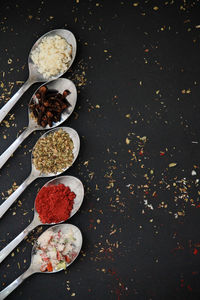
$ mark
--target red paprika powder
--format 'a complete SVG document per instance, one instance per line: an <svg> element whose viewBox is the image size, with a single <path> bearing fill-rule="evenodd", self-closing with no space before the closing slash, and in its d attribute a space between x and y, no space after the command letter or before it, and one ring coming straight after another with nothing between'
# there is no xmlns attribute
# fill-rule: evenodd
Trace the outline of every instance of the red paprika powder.
<svg viewBox="0 0 200 300"><path fill-rule="evenodd" d="M40 190L36 198L35 205L35 207L39 215L40 219L42 223L59 223L59 222L67 220L70 216L71 210L73 209L74 199L77 195L69 189L68 185L67 188L64 184L60 184L55 186L54 185L50 186L44 187Z"/></svg>

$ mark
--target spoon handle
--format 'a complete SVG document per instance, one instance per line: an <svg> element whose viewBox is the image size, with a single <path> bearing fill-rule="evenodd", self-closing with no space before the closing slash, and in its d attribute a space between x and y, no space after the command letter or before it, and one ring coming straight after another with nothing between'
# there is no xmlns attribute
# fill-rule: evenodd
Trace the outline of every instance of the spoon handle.
<svg viewBox="0 0 200 300"><path fill-rule="evenodd" d="M3 300L4 299L14 290L28 277L34 273L36 272L31 268L31 265L26 271L15 280L13 282L0 292L0 300Z"/></svg>
<svg viewBox="0 0 200 300"><path fill-rule="evenodd" d="M2 167L6 162L19 146L23 141L24 139L30 135L30 133L35 129L32 127L27 127L20 136L16 139L0 157L0 170Z"/></svg>
<svg viewBox="0 0 200 300"><path fill-rule="evenodd" d="M0 264L13 250L28 234L31 231L40 224L37 219L36 216L31 223L14 239L5 247L0 251Z"/></svg>
<svg viewBox="0 0 200 300"><path fill-rule="evenodd" d="M11 194L0 206L0 219L4 214L10 207L14 202L21 194L31 182L35 180L37 178L31 171L31 173L25 181L18 187L16 191Z"/></svg>
<svg viewBox="0 0 200 300"><path fill-rule="evenodd" d="M8 113L20 98L29 87L34 83L33 79L32 79L29 77L28 79L23 85L14 95L0 110L0 124L2 121Z"/></svg>

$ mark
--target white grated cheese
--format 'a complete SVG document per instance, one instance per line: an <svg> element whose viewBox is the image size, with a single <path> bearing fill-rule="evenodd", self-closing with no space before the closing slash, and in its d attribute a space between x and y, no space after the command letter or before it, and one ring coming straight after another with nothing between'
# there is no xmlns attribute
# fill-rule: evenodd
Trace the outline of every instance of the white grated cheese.
<svg viewBox="0 0 200 300"><path fill-rule="evenodd" d="M32 50L31 57L34 63L37 67L39 72L47 79L53 76L55 76L66 71L68 65L72 58L72 47L65 39L58 35L54 35L56 36L48 36L43 38L36 49Z"/></svg>

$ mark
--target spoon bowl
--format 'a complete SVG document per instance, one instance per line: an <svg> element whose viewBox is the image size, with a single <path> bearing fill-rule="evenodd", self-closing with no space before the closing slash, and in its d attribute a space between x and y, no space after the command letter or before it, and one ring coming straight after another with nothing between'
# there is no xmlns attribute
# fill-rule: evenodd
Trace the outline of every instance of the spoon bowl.
<svg viewBox="0 0 200 300"><path fill-rule="evenodd" d="M32 47L28 58L29 73L31 78L36 82L45 82L54 80L62 76L71 66L74 60L76 55L77 45L76 40L72 32L69 31L65 29L57 29L50 31L45 34L38 39ZM31 57L32 56L32 52L36 49L41 42L44 37L52 37L56 35L58 35L65 39L72 47L72 55L71 59L66 67L65 71L57 74L48 78L48 79L43 76L38 70L37 66L34 63Z"/></svg>
<svg viewBox="0 0 200 300"><path fill-rule="evenodd" d="M65 29L57 29L50 31L45 34L35 42L35 43L32 47L28 58L29 76L29 77L22 87L12 97L0 110L0 124L2 121L8 113L17 102L27 89L33 84L37 82L46 82L54 80L62 76L71 66L74 60L75 59L77 46L75 37L74 37L73 33ZM72 57L65 70L64 71L57 74L48 78L44 78L44 76L40 73L39 72L37 67L33 62L32 58L31 57L32 51L36 49L36 48L44 37L51 36L56 36L54 35L58 35L65 39L68 43L72 45Z"/></svg>
<svg viewBox="0 0 200 300"><path fill-rule="evenodd" d="M64 78L58 78L58 79L51 81L46 84L45 85L49 90L57 90L61 95L66 90L70 90L70 94L66 97L69 103L71 105L62 112L60 121L56 122L53 122L52 126L50 127L47 123L46 127L43 127L37 124L36 119L31 116L31 112L29 106L28 107L29 124L28 128L32 131L39 130L45 130L52 129L59 126L60 125L67 120L74 110L76 104L77 98L77 91L76 87L72 81L68 79ZM37 101L37 99L36 95L41 87L44 86L43 83L34 93L31 98L29 105L32 101Z"/></svg>
<svg viewBox="0 0 200 300"><path fill-rule="evenodd" d="M44 187L51 186L55 186L59 184L64 184L65 186L69 186L69 187L76 195L75 199L74 200L73 208L71 211L69 219L77 212L82 204L84 196L84 188L82 183L78 178L71 176L62 176L53 179L47 182L41 189ZM25 229L13 240L4 248L0 251L0 263L10 254L29 233L31 231L35 228L40 225L50 225L59 224L65 221L67 221L65 220L60 221L62 222L56 223L42 223L39 216L34 204L34 216L32 222L28 225L29 226Z"/></svg>
<svg viewBox="0 0 200 300"><path fill-rule="evenodd" d="M55 128L45 133L39 138L34 147L32 151L31 162L32 160L32 176L37 177L50 177L57 176L61 174L67 170L72 166L76 159L79 153L80 147L80 139L78 133L73 129L69 127L58 127L60 128ZM36 146L40 139L47 137L48 135L60 130L61 129L68 133L73 142L74 147L73 150L73 160L71 164L61 171L56 173L43 173L36 169L36 168L33 162L34 157L33 156L33 152Z"/></svg>
<svg viewBox="0 0 200 300"><path fill-rule="evenodd" d="M71 224L60 224L52 227L51 227L41 234L37 241L34 244L32 251L31 260L31 264L29 268L20 276L8 286L0 292L0 298L1 300L5 299L8 295L22 283L26 278L35 273L41 273L39 272L45 273L40 270L40 266L37 261L36 256L37 251L38 241L46 231L50 231L51 230L55 232L56 233L61 230L62 233L67 233L72 230L74 236L76 240L76 254L71 261L71 262L67 264L67 267L72 264L79 254L82 246L82 242L83 240L81 232L78 227L75 226ZM56 273L64 269L62 268L58 269L60 270L54 269L50 272L44 272L47 273Z"/></svg>

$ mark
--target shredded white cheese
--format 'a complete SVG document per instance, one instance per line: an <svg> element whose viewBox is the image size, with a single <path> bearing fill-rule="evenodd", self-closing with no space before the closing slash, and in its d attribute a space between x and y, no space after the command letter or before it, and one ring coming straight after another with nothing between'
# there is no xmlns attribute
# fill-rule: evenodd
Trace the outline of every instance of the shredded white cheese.
<svg viewBox="0 0 200 300"><path fill-rule="evenodd" d="M37 47L37 48L32 51L31 56L32 59L34 63L37 67L39 72L47 79L53 76L55 76L66 71L68 65L72 58L72 47L65 39L58 35L54 35L56 36L48 36L43 38Z"/></svg>

